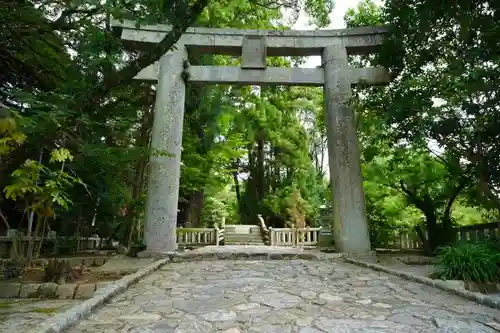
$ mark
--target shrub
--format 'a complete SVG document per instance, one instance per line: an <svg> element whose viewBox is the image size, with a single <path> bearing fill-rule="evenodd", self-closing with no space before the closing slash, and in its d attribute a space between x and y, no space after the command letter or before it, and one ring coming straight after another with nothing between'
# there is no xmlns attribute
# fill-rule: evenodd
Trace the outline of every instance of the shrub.
<svg viewBox="0 0 500 333"><path fill-rule="evenodd" d="M500 238L496 239L490 239L488 242L489 246L491 246L493 250L499 253L500 253Z"/></svg>
<svg viewBox="0 0 500 333"><path fill-rule="evenodd" d="M22 262L18 261L13 261L15 262L9 261L7 261L3 263L3 275L4 280L7 280L19 277L22 273L24 270L24 265Z"/></svg>
<svg viewBox="0 0 500 333"><path fill-rule="evenodd" d="M69 280L71 273L71 266L69 261L60 260L54 259L50 259L47 263L44 268L44 282L52 282L60 284L64 284Z"/></svg>
<svg viewBox="0 0 500 333"><path fill-rule="evenodd" d="M143 251L146 250L147 246L142 242L141 241L134 243L130 248L129 253L128 251L127 256L133 257L137 257L137 255L138 253Z"/></svg>
<svg viewBox="0 0 500 333"><path fill-rule="evenodd" d="M458 280L478 282L490 282L497 281L499 277L500 253L489 244L483 243L474 244L472 243L461 242L454 245L444 247L439 250L438 255L438 259L437 270L434 276L444 279L451 280Z"/></svg>

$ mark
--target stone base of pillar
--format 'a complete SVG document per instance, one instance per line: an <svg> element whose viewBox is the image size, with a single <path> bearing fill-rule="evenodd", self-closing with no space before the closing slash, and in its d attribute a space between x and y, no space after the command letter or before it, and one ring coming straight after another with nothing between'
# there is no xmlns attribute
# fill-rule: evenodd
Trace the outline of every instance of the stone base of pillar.
<svg viewBox="0 0 500 333"><path fill-rule="evenodd" d="M346 252L342 253L345 257L370 263L376 264L377 262L376 251L368 251L370 252L356 253L348 253Z"/></svg>
<svg viewBox="0 0 500 333"><path fill-rule="evenodd" d="M153 259L157 260L161 259L168 258L176 254L178 252L161 252L146 250L141 252L140 251L137 255L137 258L142 259Z"/></svg>

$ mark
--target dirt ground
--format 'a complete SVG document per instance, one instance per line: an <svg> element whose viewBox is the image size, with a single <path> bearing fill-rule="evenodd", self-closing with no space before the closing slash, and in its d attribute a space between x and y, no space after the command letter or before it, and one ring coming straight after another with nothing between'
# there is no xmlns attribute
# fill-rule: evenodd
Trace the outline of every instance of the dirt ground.
<svg viewBox="0 0 500 333"><path fill-rule="evenodd" d="M141 259L137 258L133 258L123 255L116 255L108 260L104 265L95 268L94 271L99 272L108 272L127 271L134 272L154 262L156 260L152 258L147 258Z"/></svg>
<svg viewBox="0 0 500 333"><path fill-rule="evenodd" d="M0 332L28 332L32 329L40 324L45 320L57 313L65 311L74 306L82 302L84 300L44 300L22 299L0 299Z"/></svg>
<svg viewBox="0 0 500 333"><path fill-rule="evenodd" d="M419 254L390 253L377 253L377 261L380 265L420 276L428 277L433 272L435 268L433 264L429 264L432 259ZM404 261L411 263L420 263L418 264L408 264Z"/></svg>
<svg viewBox="0 0 500 333"><path fill-rule="evenodd" d="M118 255L108 259L108 260L104 265L97 267L91 265L83 266L83 274L76 279L77 280L68 281L68 283L80 284L93 283L117 280L126 275L131 274L143 267L148 265L154 261L154 259L142 259L132 258L122 255ZM0 283L5 282L9 283L13 282L24 283L44 283L44 267L33 267L31 268L27 268L24 274L19 278L7 280L0 280Z"/></svg>
<svg viewBox="0 0 500 333"><path fill-rule="evenodd" d="M70 281L67 283L81 284L92 283L96 283L102 281L113 281L119 279L124 276L128 274L128 272L103 272L97 271L97 273L94 269L90 269L85 272L75 280ZM28 268L25 273L21 277L14 279L7 280L1 282L34 283L44 283L44 268Z"/></svg>

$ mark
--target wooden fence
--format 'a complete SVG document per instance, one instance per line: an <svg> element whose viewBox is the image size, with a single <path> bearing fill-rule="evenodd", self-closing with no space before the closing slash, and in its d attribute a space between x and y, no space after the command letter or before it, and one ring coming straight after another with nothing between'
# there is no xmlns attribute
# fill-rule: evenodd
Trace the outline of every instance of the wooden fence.
<svg viewBox="0 0 500 333"><path fill-rule="evenodd" d="M312 247L317 245L319 241L319 235L321 230L321 226L317 228L269 228L270 238L270 242L271 246L280 246L291 247L295 246L300 247Z"/></svg>
<svg viewBox="0 0 500 333"><path fill-rule="evenodd" d="M461 241L466 241L475 242L495 238L500 239L500 223L487 223L485 224L479 224L464 226L457 228L457 239ZM416 232L403 231L395 234L389 242L387 247L393 249L422 249L423 245Z"/></svg>
<svg viewBox="0 0 500 333"><path fill-rule="evenodd" d="M77 238L73 237L59 237L55 238L43 238L44 245L50 246L50 252L57 243L59 247L66 248L70 248L74 251L78 251L97 250L106 245L104 239L97 237L81 237ZM0 236L0 258L4 258L9 257L13 245L12 240L14 239L10 236ZM19 250L21 253L26 252L28 246L29 240L28 236L19 236ZM39 244L42 239L40 236L35 239L35 249L38 248ZM43 247L41 251L45 250Z"/></svg>
<svg viewBox="0 0 500 333"><path fill-rule="evenodd" d="M296 247L313 247L317 246L320 240L320 233L325 234L328 230L321 227L315 228L268 228L269 242L271 246ZM177 228L177 243L181 246L190 246L194 247L212 245L219 245L224 241L225 229L213 228ZM457 228L457 239L474 242L494 238L500 239L500 223L488 223L486 224L478 224ZM422 243L416 232L400 231L392 231L386 238L387 240L383 247L389 249L418 250L423 248ZM81 237L77 239L73 237L64 237L50 238L44 238L44 243L52 242L56 241L60 244L67 242L78 243L78 250L81 251L99 249L106 244L104 239L97 237ZM0 236L0 257L8 257L12 244L12 237L8 236ZM27 247L28 241L28 236L20 236L21 245L21 249ZM41 239L39 238L35 240L35 247Z"/></svg>
<svg viewBox="0 0 500 333"><path fill-rule="evenodd" d="M177 244L181 246L197 246L216 245L220 245L224 238L224 229L214 228L177 228Z"/></svg>

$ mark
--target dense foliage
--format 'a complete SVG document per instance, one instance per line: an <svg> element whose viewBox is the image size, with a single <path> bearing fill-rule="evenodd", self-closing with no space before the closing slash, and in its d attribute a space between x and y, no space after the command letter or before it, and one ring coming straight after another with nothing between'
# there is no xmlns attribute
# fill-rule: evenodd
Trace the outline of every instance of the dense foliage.
<svg viewBox="0 0 500 333"><path fill-rule="evenodd" d="M46 1L26 0L13 3L0 0L0 159L0 210L3 227L38 233L53 230L63 235L90 235L95 233L131 244L141 237L155 93L153 85L132 81L134 75L170 49L189 25L262 29L288 29L298 10L303 9L318 27L326 26L333 3L327 0L121 1ZM390 69L395 79L391 86L356 89L352 104L358 115L368 213L374 246L384 246L396 230L417 228L429 253L452 240L454 225L496 221L500 207L499 180L500 133L498 92L499 48L498 4L492 1L461 1L437 3L429 0L388 0L382 8L367 0L346 14L347 26L389 24L388 40L378 57L352 59L354 65L381 64ZM191 226L212 225L226 218L226 223L257 223L256 216L261 213L270 226L284 226L289 222L312 225L320 224L320 211L329 211L331 194L327 184L326 143L322 89L298 87L262 87L257 93L254 87L189 85L186 98L178 224ZM112 29L112 19L134 18L141 23L170 23L174 28L152 52L127 52ZM238 65L239 58L190 55L191 64ZM270 65L287 67L299 64L303 59L269 58Z"/></svg>
<svg viewBox="0 0 500 333"><path fill-rule="evenodd" d="M448 280L459 280L486 283L487 282L495 282L500 280L500 252L492 245L488 243L483 243L473 244L465 243L459 243L453 246L447 246L439 250L437 269L434 276Z"/></svg>
<svg viewBox="0 0 500 333"><path fill-rule="evenodd" d="M494 82L498 76L499 60L498 56L500 31L498 27L499 3L492 1L477 1L437 2L425 0L400 1L388 0L381 9L372 2L364 0L356 10L350 10L345 17L348 26L384 24L388 27L388 39L379 56L367 59L354 59L358 63L382 65L390 70L394 79L388 87L372 87L359 92L356 99L364 148L365 172L369 186L400 193L406 204L418 210L424 223L416 230L427 240L425 245L428 252L434 251L439 245L453 242L455 234L452 229L455 224L464 222L464 218L452 213L465 205L477 208L476 215L489 210L494 222L498 221L499 202L497 160L500 150L498 144L499 130L498 123L499 115L498 85ZM424 237L424 229L429 233L428 238Z"/></svg>

